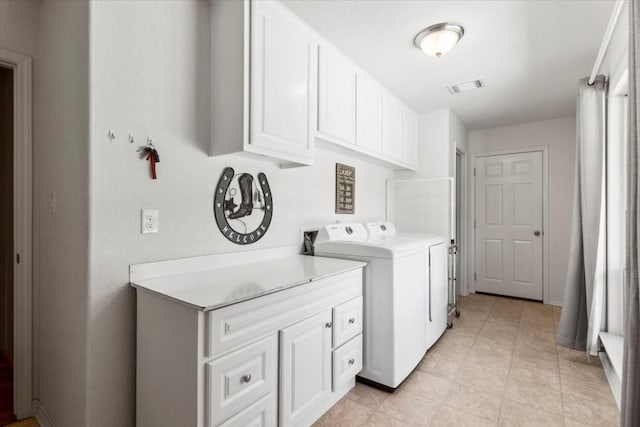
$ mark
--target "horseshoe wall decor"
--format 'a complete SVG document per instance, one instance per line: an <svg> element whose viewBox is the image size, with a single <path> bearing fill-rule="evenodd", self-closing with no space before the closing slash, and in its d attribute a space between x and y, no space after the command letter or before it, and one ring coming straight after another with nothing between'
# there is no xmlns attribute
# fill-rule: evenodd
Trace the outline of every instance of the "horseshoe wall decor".
<svg viewBox="0 0 640 427"><path fill-rule="evenodd" d="M223 172L218 182L215 193L213 207L217 225L222 234L231 242L242 245L254 243L261 239L269 228L273 214L273 200L268 181L264 173L257 173L257 179L248 173L241 173L236 175L233 168L227 167Z"/></svg>

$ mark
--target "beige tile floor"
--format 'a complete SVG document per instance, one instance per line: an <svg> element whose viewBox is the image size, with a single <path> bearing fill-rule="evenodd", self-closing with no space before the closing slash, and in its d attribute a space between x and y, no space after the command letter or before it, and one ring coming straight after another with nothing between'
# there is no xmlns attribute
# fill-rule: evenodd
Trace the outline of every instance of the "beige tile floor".
<svg viewBox="0 0 640 427"><path fill-rule="evenodd" d="M602 368L598 361L587 363L584 353L556 346L555 335L560 313L558 308L543 304L483 295L472 295L461 299L461 317L453 320L455 324L426 355L416 370L395 393L390 394L358 383L354 389L317 422L315 426L474 426L619 426L619 414Z"/></svg>

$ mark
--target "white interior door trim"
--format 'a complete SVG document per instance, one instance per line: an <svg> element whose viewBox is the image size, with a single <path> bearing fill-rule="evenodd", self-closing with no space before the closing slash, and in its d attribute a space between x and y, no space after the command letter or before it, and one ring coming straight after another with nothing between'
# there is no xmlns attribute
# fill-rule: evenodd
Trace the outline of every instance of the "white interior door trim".
<svg viewBox="0 0 640 427"><path fill-rule="evenodd" d="M542 173L543 185L543 277L543 304L562 305L562 301L552 300L550 297L550 292L549 285L550 281L549 262L549 240L548 236L549 224L549 168L548 145L543 145L525 148L518 148L481 153L476 153L472 154L470 165L470 184L468 188L475 189L475 177L473 172L476 165L476 159L483 157L541 151L543 159ZM474 248L470 257L472 292L475 292L475 281L474 272L476 272L476 255L475 251L476 243L476 236L474 224L476 204L474 191L469 191L470 197L469 221L467 225L471 239L469 248Z"/></svg>
<svg viewBox="0 0 640 427"><path fill-rule="evenodd" d="M469 235L469 221L468 184L469 180L468 177L467 164L468 154L457 147L456 154L460 154L461 158L461 169L460 173L461 179L461 194L459 198L456 195L455 200L461 199L461 206L455 206L461 213L461 230L456 230L458 250L458 257L457 261L460 265L460 271L461 277L457 277L457 292L461 295L467 295L470 293L471 285L469 278L473 276L469 272L469 252L471 249Z"/></svg>
<svg viewBox="0 0 640 427"><path fill-rule="evenodd" d="M14 410L18 419L29 417L33 414L32 393L32 329L33 325L32 306L32 135L32 58L6 49L0 49L0 64L14 70L14 245L15 255L20 254L20 262L15 264L14 277L14 352L13 356L14 368Z"/></svg>

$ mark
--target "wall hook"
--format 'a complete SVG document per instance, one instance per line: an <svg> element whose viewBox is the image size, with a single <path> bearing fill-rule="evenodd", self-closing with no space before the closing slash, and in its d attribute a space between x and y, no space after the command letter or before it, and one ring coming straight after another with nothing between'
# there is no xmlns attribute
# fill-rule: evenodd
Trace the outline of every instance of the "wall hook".
<svg viewBox="0 0 640 427"><path fill-rule="evenodd" d="M110 130L108 132L108 137L111 142L113 142L114 141L116 137L114 133Z"/></svg>
<svg viewBox="0 0 640 427"><path fill-rule="evenodd" d="M129 138L128 138L130 143L133 144L135 141L135 139L133 135L129 134Z"/></svg>

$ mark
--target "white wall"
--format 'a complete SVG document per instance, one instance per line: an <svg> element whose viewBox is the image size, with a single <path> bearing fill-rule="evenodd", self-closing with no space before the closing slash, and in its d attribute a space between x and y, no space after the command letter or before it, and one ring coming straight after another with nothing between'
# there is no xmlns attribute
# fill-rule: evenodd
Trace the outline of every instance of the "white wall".
<svg viewBox="0 0 640 427"><path fill-rule="evenodd" d="M38 0L0 0L0 47L14 51L33 58L36 54L37 36Z"/></svg>
<svg viewBox="0 0 640 427"><path fill-rule="evenodd" d="M441 109L419 116L419 157L418 168L417 172L396 172L396 177L402 179L416 179L424 178L429 179L451 177L456 178L456 150L460 150L466 154L468 150L468 133L464 124L448 109ZM459 243L458 262L461 266L461 273L458 279L458 288L461 294L467 293L468 285L468 259L468 227L464 227L460 230L450 230L451 236L456 235ZM433 218L420 218L415 222L409 221L400 228L406 227L424 231L425 224L435 225L437 230L443 230L437 222L432 223ZM439 187L441 183L416 184L413 191L425 194L432 191L440 191ZM455 207L462 210L463 222L466 217L467 205ZM463 198L468 190L465 182L462 183ZM414 203L405 198L399 205L404 207L404 202ZM405 188L407 197L411 197L411 192ZM468 155L463 160L463 166L468 162ZM455 199L455 194L451 194L451 197ZM440 195L436 198L446 197ZM393 217L399 219L398 215Z"/></svg>
<svg viewBox="0 0 640 427"><path fill-rule="evenodd" d="M568 259L575 161L575 117L563 118L470 132L468 139L468 151L473 154L486 153L504 150L549 145L549 229L545 234L550 240L550 289L549 302L560 305L563 301ZM473 197L472 183L470 185L469 197Z"/></svg>
<svg viewBox="0 0 640 427"><path fill-rule="evenodd" d="M468 132L464 124L450 111L449 118L449 137L451 154L449 164L450 171L453 171L453 177L455 177L455 172L456 150L460 150L461 152L466 153L468 149L468 144L467 140L468 136Z"/></svg>
<svg viewBox="0 0 640 427"><path fill-rule="evenodd" d="M418 170L414 176L422 178L438 178L451 176L451 168L450 120L451 112L447 109L442 109L420 116L419 123L419 155Z"/></svg>
<svg viewBox="0 0 640 427"><path fill-rule="evenodd" d="M209 116L208 81L209 47L207 1L155 2L152 8L144 2L96 2L91 3L91 51L90 266L88 352L88 426L133 426L135 409L135 294L128 284L128 264L214 253L300 244L300 226L346 221L380 220L384 218L385 180L393 176L393 171L349 155L337 155L318 148L314 167L283 169L271 163L234 156L212 158L207 156L209 141ZM244 248L230 243L220 234L214 221L212 206L214 189L224 166L232 166L236 171L265 172L273 189L274 217L270 230L257 244ZM356 167L356 215L334 215L334 175L336 160ZM136 150L147 136L152 137L159 151L158 180L151 181L147 162L139 159ZM160 213L160 232L154 235L140 235L140 208L158 208ZM112 144L105 136L110 128L118 137ZM134 134L138 142L132 145L125 141L129 133Z"/></svg>
<svg viewBox="0 0 640 427"><path fill-rule="evenodd" d="M89 149L88 136L89 122L88 105L88 4L84 2L68 2L44 1L39 4L37 59L34 63L34 198L35 266L37 293L36 308L39 327L36 337L39 386L39 399L58 426L86 426L85 405L87 330L88 236L88 159ZM57 205L55 216L49 212L49 195L56 192Z"/></svg>

